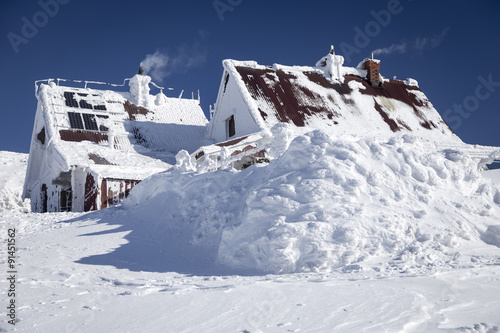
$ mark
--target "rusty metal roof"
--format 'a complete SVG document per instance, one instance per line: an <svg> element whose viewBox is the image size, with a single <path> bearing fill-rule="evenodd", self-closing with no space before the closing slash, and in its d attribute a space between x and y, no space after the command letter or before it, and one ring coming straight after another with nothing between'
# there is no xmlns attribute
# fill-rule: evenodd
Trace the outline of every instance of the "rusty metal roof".
<svg viewBox="0 0 500 333"><path fill-rule="evenodd" d="M59 130L60 135L61 139L65 141L76 142L88 141L93 142L98 144L103 142L107 143L109 135L95 132L82 131L68 130Z"/></svg>
<svg viewBox="0 0 500 333"><path fill-rule="evenodd" d="M134 105L129 101L127 100L124 104L124 108L128 114L130 120L136 120L136 115L140 114L143 115L147 115L150 111L147 109L143 107Z"/></svg>
<svg viewBox="0 0 500 333"><path fill-rule="evenodd" d="M373 96L373 103L371 107L359 111L364 112L378 113L381 118L389 127L392 132L403 130L414 131L416 121L412 118L413 128L407 123L408 116L401 117L397 110L389 110L380 104L380 98L386 98L404 103L413 109L414 116L422 128L429 130L438 128L438 124L444 123L444 128L451 130L426 98L419 98L412 91L422 92L417 86L411 86L397 80L385 80L380 87L372 87L366 79L355 75L345 75L343 84L333 83L328 80L320 73L313 71L286 71L269 67L234 66L251 97L258 102L258 110L261 117L265 122L272 118L280 122L292 123L297 126L305 126L313 115L332 125L336 125L343 120L346 112L345 105L351 105L355 108L362 109L353 98L350 82L354 80L363 86L357 91L366 96ZM268 114L271 109L272 114Z"/></svg>

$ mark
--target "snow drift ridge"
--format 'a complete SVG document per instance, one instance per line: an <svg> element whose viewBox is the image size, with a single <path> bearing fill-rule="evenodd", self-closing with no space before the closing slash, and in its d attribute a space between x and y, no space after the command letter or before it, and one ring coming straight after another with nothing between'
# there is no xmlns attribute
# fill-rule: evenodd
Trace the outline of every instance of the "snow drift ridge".
<svg viewBox="0 0 500 333"><path fill-rule="evenodd" d="M460 150L439 150L431 143L422 141L410 135L396 136L388 140L353 137L336 138L320 130L298 135L287 125L279 124L272 130L288 140L288 147L281 156L264 166L253 166L240 172L228 169L202 174L174 172L155 175L139 184L123 206L133 215L137 205L141 205L140 214L150 211L156 214L153 220L160 220L166 234L181 229L191 234L189 244L184 244L187 254L193 248L204 249L212 263L242 271L251 270L272 273L365 269L386 270L427 270L439 265L469 264L473 258L473 248L489 246L480 238L488 228L487 239L496 239L495 226L500 219L500 187L483 178L477 169L477 164Z"/></svg>

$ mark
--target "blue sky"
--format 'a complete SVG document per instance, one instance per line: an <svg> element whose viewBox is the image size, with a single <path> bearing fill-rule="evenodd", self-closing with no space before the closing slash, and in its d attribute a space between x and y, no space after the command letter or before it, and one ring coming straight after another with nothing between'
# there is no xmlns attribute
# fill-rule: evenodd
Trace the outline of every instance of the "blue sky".
<svg viewBox="0 0 500 333"><path fill-rule="evenodd" d="M456 133L467 143L500 146L500 2L494 1L330 1L264 1L236 0L178 1L28 0L1 0L0 5L0 63L2 67L0 85L1 114L0 131L0 150L28 152L36 107L33 82L40 79L60 78L118 83L136 74L140 63L149 54L158 54L166 65L153 72L158 84L175 89L167 92L167 96L177 96L184 89L184 97L200 90L202 107L206 114L215 101L222 73L222 59L254 60L262 64L313 65L334 45L337 53L346 57L345 65L354 66L374 50L383 50L377 56L381 61L381 74L386 77L413 78Z"/></svg>

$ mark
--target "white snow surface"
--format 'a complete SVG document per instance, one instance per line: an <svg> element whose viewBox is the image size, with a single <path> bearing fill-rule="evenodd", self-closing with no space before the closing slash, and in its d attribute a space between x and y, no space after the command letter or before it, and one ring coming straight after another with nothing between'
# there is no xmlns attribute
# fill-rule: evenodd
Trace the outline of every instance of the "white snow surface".
<svg viewBox="0 0 500 333"><path fill-rule="evenodd" d="M275 137L270 146L274 159L268 164L257 164L238 173L230 168L204 173L183 165L191 163L186 154L180 153L175 170L154 175L134 187L132 194L121 206L90 213L23 213L13 205L0 210L0 240L6 245L7 229L16 229L16 324L11 326L6 315L8 280L0 279L1 309L0 331L33 332L440 332L500 332L500 184L484 177L466 147L443 148L408 135L380 139L349 136L336 137L319 130L301 134L284 123L261 135ZM1 174L0 184L19 197L22 178L14 182L18 170L25 169L26 155L0 152L0 160L16 166ZM0 249L0 265L7 271L7 245Z"/></svg>

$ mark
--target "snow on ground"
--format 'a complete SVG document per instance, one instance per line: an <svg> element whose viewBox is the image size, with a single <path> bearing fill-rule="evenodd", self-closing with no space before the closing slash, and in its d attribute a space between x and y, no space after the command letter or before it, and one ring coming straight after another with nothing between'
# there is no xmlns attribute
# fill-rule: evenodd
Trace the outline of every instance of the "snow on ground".
<svg viewBox="0 0 500 333"><path fill-rule="evenodd" d="M28 154L17 153L4 151L0 151L0 211L5 209L10 210L23 211L25 212L29 211L29 201L23 202L21 198L22 194L26 170L26 165L28 158Z"/></svg>
<svg viewBox="0 0 500 333"><path fill-rule="evenodd" d="M126 239L127 235L133 235L144 221L135 223L127 217L127 211L116 208L89 214L54 213L48 214L27 214L3 212L1 217L2 233L10 226L15 226L17 231L18 253L17 322L15 326L7 324L3 305L0 326L5 331L28 332L403 332L500 332L500 261L480 262L472 266L441 269L432 273L417 275L398 272L387 275L364 272L297 273L278 275L205 275L201 270L196 274L182 272L184 258L172 258L170 269L155 261L160 257L153 249L163 247L151 243L155 238ZM131 243L137 255L122 258L116 251ZM7 281L2 278L0 285L2 304L6 304ZM149 270L143 271L133 269L145 261L149 266ZM107 256L107 261L96 262L95 255ZM5 267L5 249L1 250L1 266Z"/></svg>
<svg viewBox="0 0 500 333"><path fill-rule="evenodd" d="M497 170L490 170L482 172L482 174L484 177L489 179L496 183L499 183L500 185L500 169L495 169Z"/></svg>
<svg viewBox="0 0 500 333"><path fill-rule="evenodd" d="M0 279L1 308L0 331L37 332L494 332L500 332L500 187L482 176L473 160L461 149L442 149L408 135L382 140L349 137L335 138L319 130L295 136L286 128L279 128L283 142L276 143L284 154L267 165L254 165L240 172L227 169L201 174L177 171L155 175L134 188L131 198L118 207L90 213L23 213L16 209L0 210L1 240L0 265L7 273L7 230L15 227L17 248L16 325L9 324L6 315L8 280Z"/></svg>

